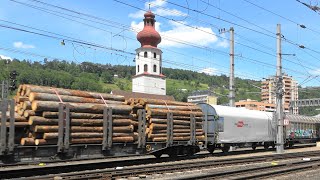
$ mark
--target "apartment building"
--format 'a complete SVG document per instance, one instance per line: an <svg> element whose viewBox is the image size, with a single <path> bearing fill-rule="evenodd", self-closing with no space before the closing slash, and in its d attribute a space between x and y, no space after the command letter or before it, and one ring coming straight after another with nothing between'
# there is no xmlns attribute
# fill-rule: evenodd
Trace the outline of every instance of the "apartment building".
<svg viewBox="0 0 320 180"><path fill-rule="evenodd" d="M283 102L284 110L285 112L289 112L289 106L291 101L295 101L298 100L298 85L296 81L290 76L284 73L283 78L283 88L284 92L283 97ZM276 104L276 84L277 80L275 76L272 76L262 81L261 100L261 102L266 103L272 104ZM298 107L296 107L292 110L294 115L299 113Z"/></svg>

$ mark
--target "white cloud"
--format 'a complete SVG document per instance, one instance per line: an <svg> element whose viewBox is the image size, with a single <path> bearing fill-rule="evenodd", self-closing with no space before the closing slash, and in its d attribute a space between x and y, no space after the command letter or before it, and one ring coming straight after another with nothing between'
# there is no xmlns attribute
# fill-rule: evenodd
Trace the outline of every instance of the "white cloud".
<svg viewBox="0 0 320 180"><path fill-rule="evenodd" d="M199 71L199 73L204 73L208 75L212 75L210 76L215 75L217 74L217 72L216 74L217 70L216 68L208 67L210 68L205 68Z"/></svg>
<svg viewBox="0 0 320 180"><path fill-rule="evenodd" d="M166 6L167 2L163 0L155 0L150 2L150 9L154 9L151 11L157 15L166 16L182 17L187 16L187 14L180 11L176 9L171 9L167 8L165 9L161 9L162 7ZM134 13L130 13L129 16L129 17L137 19L142 19L145 12L146 11L140 10ZM145 9L149 9L149 4L147 1L145 4ZM159 8L160 6L161 8Z"/></svg>
<svg viewBox="0 0 320 180"><path fill-rule="evenodd" d="M7 60L7 59L12 60L12 58L4 55L0 55L0 59Z"/></svg>
<svg viewBox="0 0 320 180"><path fill-rule="evenodd" d="M140 10L134 13L130 13L129 16L131 18L139 19L143 19L145 11Z"/></svg>
<svg viewBox="0 0 320 180"><path fill-rule="evenodd" d="M160 35L166 37L161 43L161 46L172 47L185 47L186 45L173 41L175 40L180 41L182 40L188 43L192 43L205 46L211 43L217 42L217 38L211 28L204 27L198 26L197 29L185 26L185 25L178 23L169 23L172 25L172 29L167 31L160 32Z"/></svg>
<svg viewBox="0 0 320 180"><path fill-rule="evenodd" d="M150 8L152 8L156 6L160 6L161 7L166 5L168 3L164 0L153 0L155 1L151 1L150 4ZM145 4L145 8L148 8L149 7L149 3L147 1Z"/></svg>
<svg viewBox="0 0 320 180"><path fill-rule="evenodd" d="M136 23L138 22L132 21L131 24L131 28L138 32L142 30L144 26L144 23L142 22ZM160 28L160 24L161 23L157 22L156 21L155 26L156 31L161 32Z"/></svg>
<svg viewBox="0 0 320 180"><path fill-rule="evenodd" d="M320 69L315 69L317 70L313 70L309 71L310 74L315 75L320 75Z"/></svg>
<svg viewBox="0 0 320 180"><path fill-rule="evenodd" d="M222 39L224 40L218 42L217 45L219 47L225 48L229 47L229 44L227 40L226 39Z"/></svg>
<svg viewBox="0 0 320 180"><path fill-rule="evenodd" d="M13 45L15 48L30 49L36 48L34 47L36 46L29 44L25 44L22 42L14 42Z"/></svg>

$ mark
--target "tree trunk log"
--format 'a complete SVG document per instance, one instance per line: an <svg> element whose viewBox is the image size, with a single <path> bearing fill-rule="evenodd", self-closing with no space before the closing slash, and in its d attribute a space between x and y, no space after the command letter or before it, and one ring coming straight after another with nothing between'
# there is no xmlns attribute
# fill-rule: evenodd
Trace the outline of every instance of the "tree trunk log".
<svg viewBox="0 0 320 180"><path fill-rule="evenodd" d="M175 110L184 111L203 112L202 111L200 107L195 105L189 106L182 106L166 105L161 105L151 104L147 104L146 106L146 110L159 109Z"/></svg>
<svg viewBox="0 0 320 180"><path fill-rule="evenodd" d="M57 144L58 140L56 139L44 140L46 139L36 139L35 141L35 145L38 145L36 146L41 145L53 145Z"/></svg>
<svg viewBox="0 0 320 180"><path fill-rule="evenodd" d="M28 120L24 117L21 116L17 113L15 113L14 117L15 115L15 122L27 122ZM10 118L9 112L7 112L6 114L7 116L8 121ZM0 121L2 117L2 114L0 111Z"/></svg>
<svg viewBox="0 0 320 180"><path fill-rule="evenodd" d="M32 105L30 101L24 101L23 104L22 108L25 110L31 110L31 105Z"/></svg>
<svg viewBox="0 0 320 180"><path fill-rule="evenodd" d="M103 127L86 127L76 126L72 126L71 128L71 132L103 132ZM52 132L58 132L59 127L57 126L43 126L38 125L34 126L34 132L41 132L45 133ZM133 132L134 128L134 126L132 125L128 126L114 126L113 128L113 132L116 133L128 133Z"/></svg>
<svg viewBox="0 0 320 180"><path fill-rule="evenodd" d="M31 145L35 145L35 140L32 138L21 138L20 144L23 146L26 145L26 146Z"/></svg>
<svg viewBox="0 0 320 180"><path fill-rule="evenodd" d="M124 102L122 101L107 100L103 101L101 98L101 96L99 99L80 97L74 96L60 95L44 93L40 93L32 92L29 96L29 100L32 102L36 100L41 101L51 101L60 102L59 96L63 102L70 102L83 103L87 103L104 104L124 104Z"/></svg>
<svg viewBox="0 0 320 180"><path fill-rule="evenodd" d="M149 123L163 124L167 124L167 119L157 119L151 118L149 121ZM185 125L190 126L190 119L189 121L181 120L173 120L173 124L176 125ZM201 126L202 124L202 122L196 122L196 123L197 126Z"/></svg>
<svg viewBox="0 0 320 180"><path fill-rule="evenodd" d="M103 126L103 119L71 119L71 125L74 126ZM49 119L38 116L31 116L29 119L29 125L58 125L59 119ZM113 126L127 126L133 124L133 121L130 119L113 119Z"/></svg>
<svg viewBox="0 0 320 180"><path fill-rule="evenodd" d="M105 107L106 106L102 104L82 103L68 103L70 106L70 111L75 112L94 113L103 113L103 111ZM32 110L35 111L53 111L57 112L59 107L59 102L41 101L33 101L32 104ZM114 114L128 114L132 111L132 107L128 105L109 104L108 107L111 107Z"/></svg>
<svg viewBox="0 0 320 180"><path fill-rule="evenodd" d="M167 133L167 130L151 130L149 127L149 134L160 134ZM190 133L190 129L174 129L173 132L176 133ZM202 132L203 134L203 130L201 129L196 129L196 132Z"/></svg>
<svg viewBox="0 0 320 180"><path fill-rule="evenodd" d="M31 116L35 116L40 114L38 113L37 113L31 110L26 110L25 109L24 114L23 116L27 118Z"/></svg>
<svg viewBox="0 0 320 180"><path fill-rule="evenodd" d="M20 128L24 127L29 126L28 122L14 122L14 124L16 128ZM8 121L6 124L6 127L9 127L10 125L10 124ZM0 125L1 127L1 122Z"/></svg>
<svg viewBox="0 0 320 180"><path fill-rule="evenodd" d="M31 92L45 93L54 94L64 95L71 96L76 96L81 97L98 99L102 99L101 96L106 100L112 100L121 101L125 101L125 99L123 96L108 94L103 93L99 93L83 91L66 89L59 88L55 88L39 86L33 86L29 85L26 89L26 95L29 96Z"/></svg>
<svg viewBox="0 0 320 180"><path fill-rule="evenodd" d="M24 114L24 109L20 109L16 112L21 116L25 115Z"/></svg>
<svg viewBox="0 0 320 180"><path fill-rule="evenodd" d="M101 138L103 137L103 133L71 133L71 137L74 138ZM43 138L44 139L48 140L49 139L57 139L58 137L58 133L44 133ZM136 133L113 133L113 137L125 137L132 136L132 137L138 134Z"/></svg>
<svg viewBox="0 0 320 180"><path fill-rule="evenodd" d="M101 144L103 139L104 138L80 138L78 139L72 139L71 142L73 144ZM112 142L115 143L121 143L134 142L134 137L132 136L129 136L125 137L112 137Z"/></svg>
<svg viewBox="0 0 320 180"><path fill-rule="evenodd" d="M201 116L201 117L203 116L202 112L198 112L184 111L175 110L161 109L150 109L147 111L147 115L148 115L152 117L152 116L165 115L170 112L177 116L177 115L180 116L186 116L190 117L190 114L192 114L199 117Z"/></svg>
<svg viewBox="0 0 320 180"><path fill-rule="evenodd" d="M181 102L175 101L164 100L156 99L146 99L142 98L138 100L139 102L139 104L144 105L148 104L163 105L169 105L184 106L193 106L196 104L190 103Z"/></svg>
<svg viewBox="0 0 320 180"><path fill-rule="evenodd" d="M150 130L163 130L167 129L167 124L157 124L153 123L149 125ZM173 128L176 129L190 129L189 127L191 126L179 125L173 125Z"/></svg>
<svg viewBox="0 0 320 180"><path fill-rule="evenodd" d="M17 96L16 99L16 103L18 103L28 101L29 98L27 97L21 96Z"/></svg>
<svg viewBox="0 0 320 180"><path fill-rule="evenodd" d="M190 115L188 116L173 116L173 119L176 120L183 120L190 121ZM167 119L167 115L163 115L159 116L154 116L150 117L150 115L148 119L154 118L157 119ZM195 117L196 122L201 122L203 121L203 117L202 116L200 117Z"/></svg>
<svg viewBox="0 0 320 180"><path fill-rule="evenodd" d="M148 134L148 138L153 139L151 138L162 137L167 137L167 134L165 133L161 134ZM182 137L186 136L190 137L190 132L188 133L174 133L173 136L176 137ZM196 132L196 136L200 136L204 134L201 132Z"/></svg>
<svg viewBox="0 0 320 180"><path fill-rule="evenodd" d="M80 113L70 112L70 117L76 119L103 119L103 114L99 114L85 113ZM42 114L43 117L46 118L58 118L59 113L57 112L44 111ZM112 118L117 119L132 119L133 117L133 115L132 114L126 115L118 115L114 114L113 113Z"/></svg>

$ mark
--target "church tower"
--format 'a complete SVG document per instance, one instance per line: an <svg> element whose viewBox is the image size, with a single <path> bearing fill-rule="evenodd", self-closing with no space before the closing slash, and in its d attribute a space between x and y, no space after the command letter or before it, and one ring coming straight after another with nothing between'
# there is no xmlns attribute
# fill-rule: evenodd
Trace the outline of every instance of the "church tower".
<svg viewBox="0 0 320 180"><path fill-rule="evenodd" d="M155 29L155 16L150 10L144 14L144 26L143 30L139 32L137 36L137 40L141 43L141 47L136 50L136 59L135 57L136 65L136 75L132 79L132 91L142 93L162 95L166 95L166 82L165 77L162 73L162 52L157 46L161 41L161 37L159 33Z"/></svg>

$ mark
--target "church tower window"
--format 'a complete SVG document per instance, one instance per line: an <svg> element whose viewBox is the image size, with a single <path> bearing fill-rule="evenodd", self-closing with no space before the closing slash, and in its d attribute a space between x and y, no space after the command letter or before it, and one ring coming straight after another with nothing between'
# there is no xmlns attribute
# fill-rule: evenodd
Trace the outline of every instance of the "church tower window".
<svg viewBox="0 0 320 180"><path fill-rule="evenodd" d="M153 67L153 72L157 72L157 66L155 64Z"/></svg>
<svg viewBox="0 0 320 180"><path fill-rule="evenodd" d="M137 72L139 72L139 64L137 67Z"/></svg>
<svg viewBox="0 0 320 180"><path fill-rule="evenodd" d="M152 54L154 55L154 58L156 58L156 53Z"/></svg>
<svg viewBox="0 0 320 180"><path fill-rule="evenodd" d="M147 56L147 52L144 52L144 57L147 58L148 54Z"/></svg>
<svg viewBox="0 0 320 180"><path fill-rule="evenodd" d="M147 72L148 70L148 65L146 63L144 66L144 72Z"/></svg>

